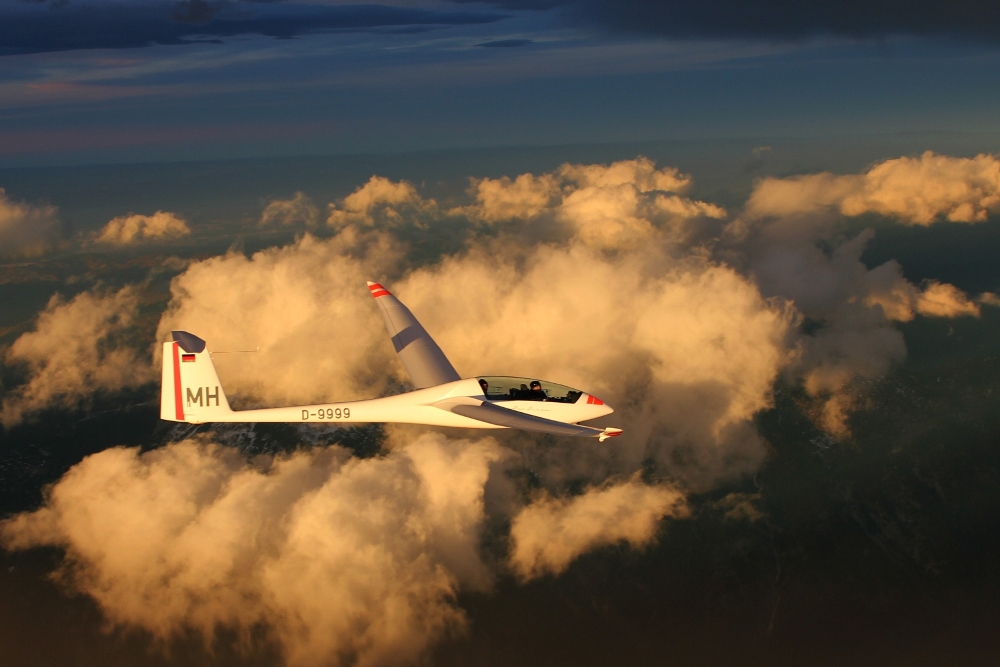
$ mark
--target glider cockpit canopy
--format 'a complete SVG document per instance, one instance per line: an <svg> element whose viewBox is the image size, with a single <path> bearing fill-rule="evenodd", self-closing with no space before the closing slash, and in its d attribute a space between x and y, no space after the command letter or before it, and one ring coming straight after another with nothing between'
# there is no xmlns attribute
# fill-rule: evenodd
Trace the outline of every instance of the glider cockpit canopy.
<svg viewBox="0 0 1000 667"><path fill-rule="evenodd" d="M584 392L562 385L531 378L504 376L483 376L478 378L482 386L485 381L485 397L491 401L518 400L531 400L575 404ZM539 383L542 391L532 390L532 383Z"/></svg>

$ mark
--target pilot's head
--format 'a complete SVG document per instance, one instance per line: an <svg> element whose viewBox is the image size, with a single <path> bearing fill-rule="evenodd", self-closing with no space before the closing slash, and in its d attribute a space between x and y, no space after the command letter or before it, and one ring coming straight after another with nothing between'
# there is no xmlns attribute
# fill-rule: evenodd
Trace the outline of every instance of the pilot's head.
<svg viewBox="0 0 1000 667"><path fill-rule="evenodd" d="M540 391L542 390L540 382L536 380L532 380L530 384L530 389L533 391Z"/></svg>
<svg viewBox="0 0 1000 667"><path fill-rule="evenodd" d="M479 384L484 394L488 393L488 382L484 379L479 379Z"/></svg>

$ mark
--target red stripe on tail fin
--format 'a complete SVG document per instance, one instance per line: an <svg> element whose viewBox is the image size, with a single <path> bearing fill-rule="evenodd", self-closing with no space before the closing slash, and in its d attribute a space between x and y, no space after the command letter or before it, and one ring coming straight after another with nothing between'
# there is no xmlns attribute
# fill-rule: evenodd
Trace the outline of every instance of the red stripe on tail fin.
<svg viewBox="0 0 1000 667"><path fill-rule="evenodd" d="M174 381L176 419L179 421L184 421L183 400L182 395L180 366L178 350L179 346L177 342L174 342L172 351L173 359Z"/></svg>

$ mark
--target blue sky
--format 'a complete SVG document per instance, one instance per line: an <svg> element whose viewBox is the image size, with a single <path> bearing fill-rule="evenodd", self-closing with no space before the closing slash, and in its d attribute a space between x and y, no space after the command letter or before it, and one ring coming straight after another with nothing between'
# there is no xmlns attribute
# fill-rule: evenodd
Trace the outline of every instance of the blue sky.
<svg viewBox="0 0 1000 667"><path fill-rule="evenodd" d="M0 0L0 166L229 158L250 156L387 152L442 148L728 138L816 138L900 135L920 135L950 133L981 143L981 151L1000 150L994 110L1000 100L1000 43L993 37L997 11L978 3L908 3L904 12L893 1L811 3L809 12L787 2L745 3L716 0L691 7L678 3L576 1L499 3L401 2L391 6L284 2L104 2L69 0L52 3Z"/></svg>

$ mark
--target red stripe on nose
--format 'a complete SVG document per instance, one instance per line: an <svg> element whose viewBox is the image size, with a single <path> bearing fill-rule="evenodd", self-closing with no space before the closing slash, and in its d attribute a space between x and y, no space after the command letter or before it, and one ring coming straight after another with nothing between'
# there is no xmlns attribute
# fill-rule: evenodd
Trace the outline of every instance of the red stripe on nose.
<svg viewBox="0 0 1000 667"><path fill-rule="evenodd" d="M391 295L391 293L379 284L375 283L369 286L369 288L372 296L375 298L386 295Z"/></svg>
<svg viewBox="0 0 1000 667"><path fill-rule="evenodd" d="M604 402L600 399L592 395L588 395L587 403L593 405L604 405Z"/></svg>

